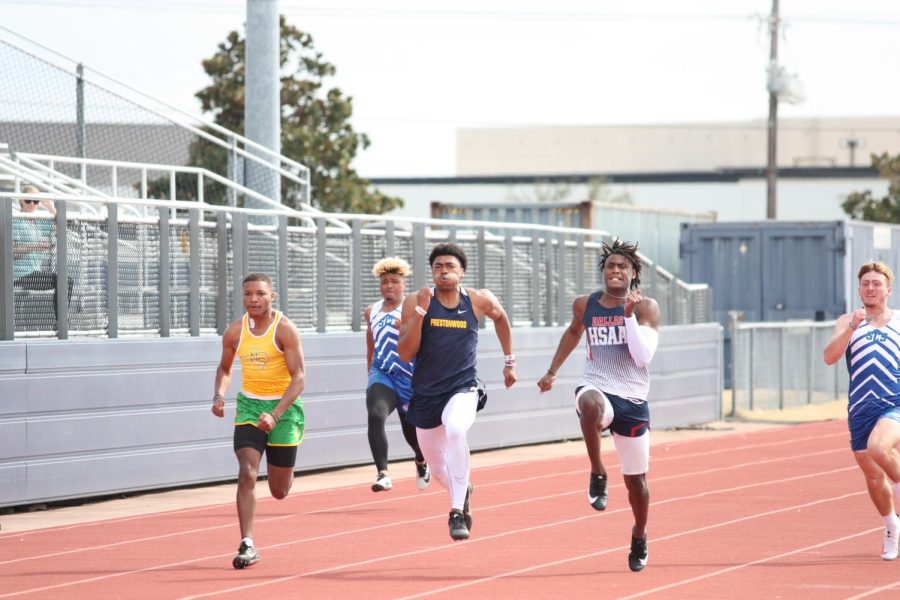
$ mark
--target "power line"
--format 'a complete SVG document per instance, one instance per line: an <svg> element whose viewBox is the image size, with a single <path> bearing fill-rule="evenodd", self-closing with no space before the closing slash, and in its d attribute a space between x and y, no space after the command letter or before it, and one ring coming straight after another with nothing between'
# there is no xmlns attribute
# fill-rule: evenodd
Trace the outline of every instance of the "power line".
<svg viewBox="0 0 900 600"><path fill-rule="evenodd" d="M525 21L577 21L592 20L601 21L670 22L743 22L758 19L756 14L727 13L630 12L538 10L491 10L403 8L361 6L354 7L318 6L283 3L279 9L311 16L345 18L392 18ZM120 11L151 11L159 9L184 11L241 14L245 12L244 4L223 5L220 1L208 2L197 0L143 0L125 3L120 0L0 0L0 5L24 5L30 7L96 8ZM836 16L797 14L781 17L794 23L831 24L882 27L900 27L900 17L895 15Z"/></svg>

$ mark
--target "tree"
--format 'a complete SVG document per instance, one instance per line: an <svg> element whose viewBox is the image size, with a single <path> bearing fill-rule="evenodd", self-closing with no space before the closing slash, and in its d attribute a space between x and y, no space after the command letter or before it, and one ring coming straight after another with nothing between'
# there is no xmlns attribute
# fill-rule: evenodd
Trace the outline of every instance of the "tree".
<svg viewBox="0 0 900 600"><path fill-rule="evenodd" d="M900 155L891 156L886 152L879 155L871 155L872 167L878 171L880 176L889 179L888 194L881 198L875 198L870 190L850 193L842 204L843 211L854 219L879 222L900 223Z"/></svg>
<svg viewBox="0 0 900 600"><path fill-rule="evenodd" d="M355 131L349 121L352 114L352 98L344 95L336 86L326 90L326 80L337 71L315 48L310 35L288 25L282 15L280 20L281 114L282 154L309 167L312 188L311 203L318 208L331 212L383 213L404 204L401 199L385 195L372 188L368 180L361 177L351 165L358 152L371 144L367 135ZM212 82L196 94L204 112L210 115L217 124L237 133L244 132L245 39L233 30L211 58L204 60L202 66ZM227 172L227 150L204 140L197 140L189 148L189 164L223 174ZM297 188L286 183L282 190L282 202L295 207L300 199ZM215 203L224 203L224 194L206 193L205 201ZM167 190L167 182L156 181L152 187Z"/></svg>

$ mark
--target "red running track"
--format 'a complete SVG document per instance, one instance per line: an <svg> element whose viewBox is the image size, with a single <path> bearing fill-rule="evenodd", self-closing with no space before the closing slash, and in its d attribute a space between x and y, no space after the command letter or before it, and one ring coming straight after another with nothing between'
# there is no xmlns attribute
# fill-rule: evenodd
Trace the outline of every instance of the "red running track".
<svg viewBox="0 0 900 600"><path fill-rule="evenodd" d="M374 494L365 485L293 494L283 501L272 500L261 484L255 536L262 558L255 566L238 572L230 566L239 538L233 504L219 505L56 528L0 535L0 598L287 598L588 598L808 598L825 599L896 598L900 590L900 563L880 560L881 522L867 496L863 479L849 451L846 421L831 421L652 446L650 485L649 565L642 573L631 573L626 565L632 518L610 440L604 439L604 458L610 473L610 502L607 511L597 513L587 504L587 458L558 458L474 469L472 539L453 543L447 532L448 497L436 484L420 493L412 480L400 481L390 493ZM295 482L295 493L303 488L303 476Z"/></svg>

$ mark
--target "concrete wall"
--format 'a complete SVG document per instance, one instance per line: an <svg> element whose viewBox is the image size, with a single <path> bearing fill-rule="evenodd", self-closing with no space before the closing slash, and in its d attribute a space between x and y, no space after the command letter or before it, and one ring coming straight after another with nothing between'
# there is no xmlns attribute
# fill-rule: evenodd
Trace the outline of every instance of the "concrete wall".
<svg viewBox="0 0 900 600"><path fill-rule="evenodd" d="M43 340L0 342L0 507L233 479L237 471L231 447L233 400L240 376L238 368L224 420L210 415L213 378L220 351L220 340L215 337L193 338L92 340ZM509 392L502 387L502 353L492 330L482 331L478 371L489 387L489 402L469 434L473 450L581 437L572 403L584 356L580 346L559 372L557 388L543 395L537 392L536 379L546 369L563 329L559 328L516 328L513 333L521 380ZM365 388L365 343L363 334L304 335L303 343L309 382L303 394L309 427L298 457L298 471L372 462L366 436ZM652 364L651 401L652 426L659 428L708 422L721 417L721 327L717 324L663 327L660 348ZM408 458L411 453L403 440L396 415L388 420L391 458Z"/></svg>

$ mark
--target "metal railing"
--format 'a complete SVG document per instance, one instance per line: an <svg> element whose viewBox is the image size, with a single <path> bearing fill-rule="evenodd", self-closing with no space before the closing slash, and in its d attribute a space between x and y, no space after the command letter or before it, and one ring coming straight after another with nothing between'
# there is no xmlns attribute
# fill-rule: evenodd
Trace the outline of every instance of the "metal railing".
<svg viewBox="0 0 900 600"><path fill-rule="evenodd" d="M213 150L223 157L220 176L253 189L265 189L274 180L297 208L310 207L310 172L308 167L210 121L206 121L152 97L121 81L89 68L27 37L0 25L0 70L4 75L4 85L0 91L0 111L5 116L0 125L0 137L14 151L22 149L48 154L56 154L98 159L115 158L170 164L186 161L192 149Z"/></svg>
<svg viewBox="0 0 900 600"><path fill-rule="evenodd" d="M498 296L515 326L554 326L569 323L573 296L595 290L602 284L598 266L601 241L611 241L610 234L593 230L531 225L401 218L348 214L317 215L285 209L278 213L276 225L253 224L250 217L274 212L189 202L42 194L33 197L55 199L57 215L27 216L13 212L13 202L25 194L0 192L0 339L34 336L42 337L152 335L198 335L223 331L229 321L242 313L241 274L257 270L271 274L280 307L302 330L323 332L361 329L363 308L380 297L378 282L370 273L371 266L383 256L401 256L411 263L410 290L430 282L427 256L435 242L454 241L463 247L470 259L464 283L472 287L488 287ZM686 284L647 260L642 288L659 302L665 325L711 321L711 295L708 286ZM52 242L44 268L55 289L71 288L71 296L21 287L13 276L15 227L43 219ZM490 234L497 228L529 230L530 236ZM69 211L69 202L96 205L93 211Z"/></svg>
<svg viewBox="0 0 900 600"><path fill-rule="evenodd" d="M846 395L849 383L846 365L843 360L829 366L824 363L822 352L834 330L834 322L796 321L756 323L742 323L732 319L732 372L733 394L732 417L743 411L778 410L833 401Z"/></svg>

